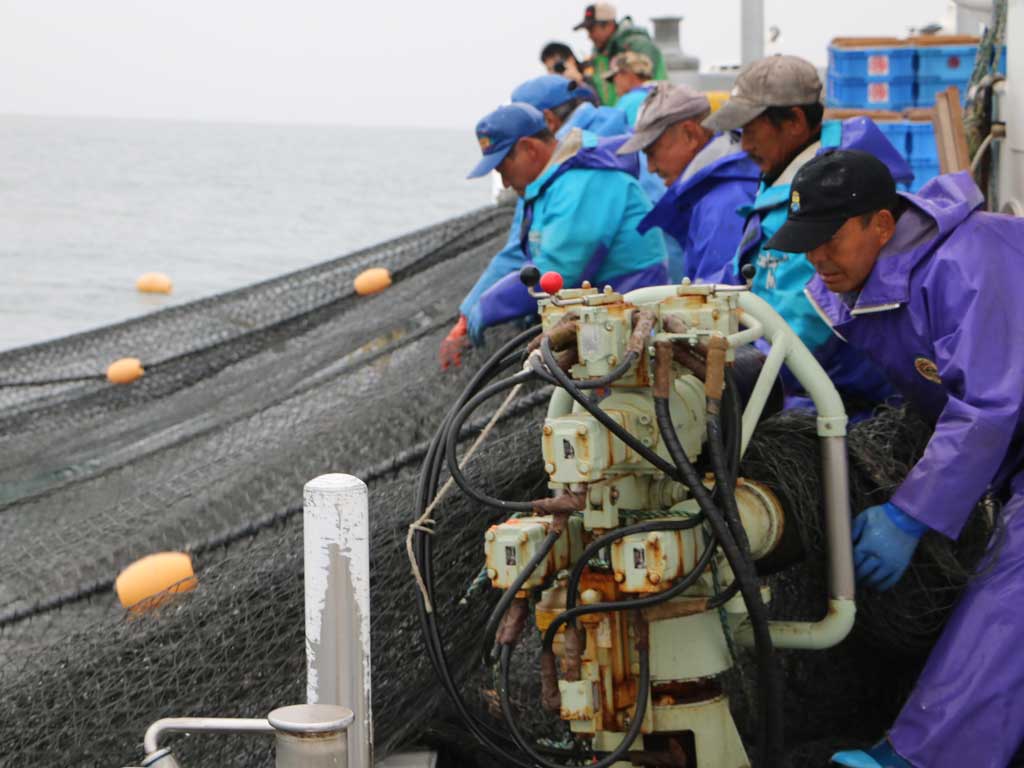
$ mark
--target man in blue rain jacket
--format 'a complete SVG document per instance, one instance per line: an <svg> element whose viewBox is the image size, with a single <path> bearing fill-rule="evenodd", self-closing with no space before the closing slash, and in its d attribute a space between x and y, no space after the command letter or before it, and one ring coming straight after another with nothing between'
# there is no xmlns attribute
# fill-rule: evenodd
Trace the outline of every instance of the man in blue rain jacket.
<svg viewBox="0 0 1024 768"><path fill-rule="evenodd" d="M832 335L829 328L804 295L804 288L815 273L803 254L789 254L764 246L785 221L791 204L800 205L790 199L792 180L801 167L826 148L835 147L868 151L886 163L897 182L906 183L913 177L908 164L867 117L822 125L821 82L813 65L795 56L771 56L748 65L739 74L728 101L703 123L708 130L725 132L742 129L741 146L762 171L762 180L752 205L741 210L746 222L735 260L719 275L718 282L742 283L741 270L748 264L755 268L751 290L766 300L785 319L826 370L842 394L855 409L879 402L893 393L882 372L861 353ZM784 379L791 404L807 405L794 379L786 373Z"/></svg>
<svg viewBox="0 0 1024 768"><path fill-rule="evenodd" d="M612 107L595 107L581 95L576 82L561 75L544 75L524 82L512 92L511 101L530 104L541 111L549 130L561 139L573 128L580 128L600 136L621 135L630 129L623 111ZM461 352L468 343L468 315L483 293L502 277L520 270L526 259L519 243L524 204L521 196L516 203L515 213L505 245L493 258L460 305L460 318L443 342L440 351L440 359L442 370L461 363Z"/></svg>
<svg viewBox="0 0 1024 768"><path fill-rule="evenodd" d="M664 284L667 279L664 245L656 233L639 234L637 224L652 208L637 180L639 162L636 154L622 156L615 154L625 137L604 139L575 128L558 143L538 110L520 102L496 110L479 121L476 131L484 155L468 177L479 177L497 169L505 185L513 188L525 200L520 245L528 261L543 271L558 271L569 288L587 281L625 292L643 286ZM482 294L467 318L469 336L474 344L482 343L485 328L536 313L536 304L515 272L504 277Z"/></svg>
<svg viewBox="0 0 1024 768"><path fill-rule="evenodd" d="M670 280L677 282L684 277L703 282L713 282L732 261L741 238L744 222L737 209L751 203L760 177L760 168L740 149L738 137L731 133L715 136L700 124L711 113L707 96L687 86L659 82L646 101L634 134L619 150L620 154L643 150L649 170L671 186L640 224L641 233L657 226L680 245L678 251L669 251Z"/></svg>

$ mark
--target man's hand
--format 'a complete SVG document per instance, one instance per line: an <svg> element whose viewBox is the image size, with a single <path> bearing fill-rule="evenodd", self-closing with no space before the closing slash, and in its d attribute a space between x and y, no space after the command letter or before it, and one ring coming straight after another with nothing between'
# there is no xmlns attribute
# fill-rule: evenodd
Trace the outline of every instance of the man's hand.
<svg viewBox="0 0 1024 768"><path fill-rule="evenodd" d="M439 357L442 371L452 367L461 367L461 353L470 346L470 341L467 335L468 321L466 315L460 315L459 319L445 338L441 343Z"/></svg>
<svg viewBox="0 0 1024 768"><path fill-rule="evenodd" d="M887 503L871 507L858 514L853 522L854 561L857 581L878 591L886 591L898 582L906 570L922 535L927 530L927 526L908 516L893 504Z"/></svg>

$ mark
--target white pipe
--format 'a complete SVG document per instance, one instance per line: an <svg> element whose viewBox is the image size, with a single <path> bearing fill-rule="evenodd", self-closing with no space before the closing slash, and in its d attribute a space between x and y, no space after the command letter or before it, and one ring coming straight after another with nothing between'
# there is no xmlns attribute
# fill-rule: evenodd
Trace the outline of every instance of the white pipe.
<svg viewBox="0 0 1024 768"><path fill-rule="evenodd" d="M731 334L727 338L730 347L735 348L749 344L763 337L764 333L764 328L762 323L747 313L740 311L738 314L739 323L744 326L746 330Z"/></svg>
<svg viewBox="0 0 1024 768"><path fill-rule="evenodd" d="M274 729L267 719L183 717L179 718L163 718L153 723L147 730L144 737L144 749L148 756L160 750L159 742L162 736L171 732L206 732L274 734Z"/></svg>
<svg viewBox="0 0 1024 768"><path fill-rule="evenodd" d="M740 456L744 455L782 366L789 347L788 338L785 334L778 334L770 339L771 347L748 401L742 417L742 431Z"/></svg>
<svg viewBox="0 0 1024 768"><path fill-rule="evenodd" d="M370 593L368 492L365 484L354 476L328 473L308 482L304 490L304 550L307 665L307 697L310 704L331 704L352 708L354 721L348 730L349 760L352 768L372 768L371 662L370 657Z"/></svg>
<svg viewBox="0 0 1024 768"><path fill-rule="evenodd" d="M828 612L824 618L816 622L776 621L769 622L769 629L772 642L777 649L822 650L833 647L847 637L855 622L856 606L852 599L830 598ZM746 647L753 647L754 643L752 627L748 618L735 629L735 639Z"/></svg>

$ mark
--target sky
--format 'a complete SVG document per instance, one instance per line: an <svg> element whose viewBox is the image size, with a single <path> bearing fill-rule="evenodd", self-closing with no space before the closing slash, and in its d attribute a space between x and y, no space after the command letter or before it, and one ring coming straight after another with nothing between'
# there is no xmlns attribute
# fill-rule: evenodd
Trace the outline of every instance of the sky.
<svg viewBox="0 0 1024 768"><path fill-rule="evenodd" d="M583 59L591 49L584 33L571 31L586 3L569 0L515 0L497 3L463 0L375 2L348 0L172 0L0 0L0 114L90 116L242 122L317 123L466 128L503 101L517 83L541 73L538 51L549 40L567 41ZM939 0L765 0L765 24L782 30L774 51L799 54L823 66L829 38L839 35L898 35L945 17L949 3ZM739 0L634 0L618 3L619 12L650 28L651 16L681 14L683 50L700 58L703 66L739 63Z"/></svg>

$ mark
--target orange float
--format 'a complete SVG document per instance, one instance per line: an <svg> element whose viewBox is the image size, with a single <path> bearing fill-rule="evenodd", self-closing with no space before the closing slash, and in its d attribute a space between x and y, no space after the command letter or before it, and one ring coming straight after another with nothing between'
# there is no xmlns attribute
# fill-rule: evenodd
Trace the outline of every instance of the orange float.
<svg viewBox="0 0 1024 768"><path fill-rule="evenodd" d="M143 557L122 570L115 582L115 590L120 603L124 608L137 611L150 609L164 603L171 595L192 591L198 586L194 573L191 556L182 552L160 552Z"/></svg>
<svg viewBox="0 0 1024 768"><path fill-rule="evenodd" d="M109 382L116 384L129 384L141 378L144 374L144 369L139 359L135 358L122 358L110 364L106 371L106 376Z"/></svg>
<svg viewBox="0 0 1024 768"><path fill-rule="evenodd" d="M142 274L136 281L136 287L139 292L148 293L170 294L173 286L171 279L166 274L154 272Z"/></svg>
<svg viewBox="0 0 1024 768"><path fill-rule="evenodd" d="M392 284L391 273L387 268L370 268L360 273L354 280L354 288L357 294L362 295L369 295L377 293L386 289Z"/></svg>

